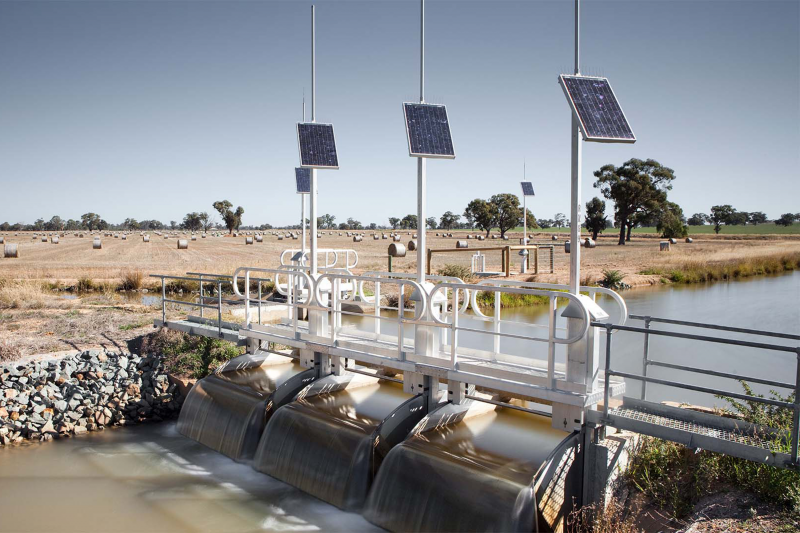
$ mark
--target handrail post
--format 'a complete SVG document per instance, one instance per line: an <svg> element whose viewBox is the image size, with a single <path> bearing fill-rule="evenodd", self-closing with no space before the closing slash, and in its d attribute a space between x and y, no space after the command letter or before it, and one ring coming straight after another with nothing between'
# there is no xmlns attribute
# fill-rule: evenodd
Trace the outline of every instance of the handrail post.
<svg viewBox="0 0 800 533"><path fill-rule="evenodd" d="M400 288L398 300L398 360L405 360L403 349L404 339L404 307L405 305L404 296L405 283L400 282L399 287Z"/></svg>
<svg viewBox="0 0 800 533"><path fill-rule="evenodd" d="M245 274L245 323L249 328L250 324L249 315L250 293L250 271L246 269Z"/></svg>
<svg viewBox="0 0 800 533"><path fill-rule="evenodd" d="M459 311L458 300L458 295L459 289L451 289L452 295L452 319L451 352L451 366L454 371L457 367L457 351L458 329L458 315Z"/></svg>
<svg viewBox="0 0 800 533"><path fill-rule="evenodd" d="M649 364L649 342L650 336L649 331L644 334L643 360L642 367L642 375L646 378ZM647 381L643 381L641 388L641 400L646 400L647 386ZM645 324L644 326L646 330L650 330L650 325L652 317L648 316L645 319Z"/></svg>
<svg viewBox="0 0 800 533"><path fill-rule="evenodd" d="M610 397L610 386L611 364L611 352L612 340L613 324L609 323L605 324L606 332L606 354L605 371L603 416L604 420L608 420L608 416Z"/></svg>
<svg viewBox="0 0 800 533"><path fill-rule="evenodd" d="M162 292L161 290L162 296L162 325L166 326L166 299L165 282L165 278L163 277L161 278Z"/></svg>
<svg viewBox="0 0 800 533"><path fill-rule="evenodd" d="M260 280L259 278L258 285L258 320L259 326L262 322L262 285Z"/></svg>
<svg viewBox="0 0 800 533"><path fill-rule="evenodd" d="M797 467L800 466L800 462L798 460L798 449L800 445L800 347L798 347L796 351L797 356L796 371L796 378L794 394L794 401L793 424L791 439L791 458L793 466Z"/></svg>
<svg viewBox="0 0 800 533"><path fill-rule="evenodd" d="M218 297L218 332L219 338L223 338L222 327L222 281L218 281L217 287Z"/></svg>
<svg viewBox="0 0 800 533"><path fill-rule="evenodd" d="M548 319L549 323L548 344L548 362L547 375L549 388L555 390L556 386L555 379L555 354L556 348L554 340L556 336L556 324L557 316L556 312L557 308L557 298L551 296L548 301Z"/></svg>
<svg viewBox="0 0 800 533"><path fill-rule="evenodd" d="M199 293L200 303L203 304L204 302L203 279L203 277L201 273L199 276ZM203 318L204 316L204 308L201 304L200 311L200 317Z"/></svg>

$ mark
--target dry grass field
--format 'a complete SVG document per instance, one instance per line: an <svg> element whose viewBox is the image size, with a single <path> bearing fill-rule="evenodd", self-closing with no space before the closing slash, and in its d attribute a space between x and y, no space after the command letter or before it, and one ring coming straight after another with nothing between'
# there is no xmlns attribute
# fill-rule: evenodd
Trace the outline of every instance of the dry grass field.
<svg viewBox="0 0 800 533"><path fill-rule="evenodd" d="M31 239L31 234L5 235L6 243L19 243L20 257L16 259L0 259L0 279L35 280L69 287L84 278L99 284L118 282L131 272L182 275L189 271L228 274L240 266L273 268L278 266L281 252L289 248L300 249L300 240L279 240L270 233L265 234L263 242L246 245L244 236L209 237L189 242L189 250L177 250L177 237L165 238L152 234L150 243L145 243L137 232L126 238L101 237L103 249L93 251L91 235L81 238L68 234L57 245ZM625 274L627 283L634 286L658 282L661 276L640 274L647 270L668 270L689 262L711 263L800 252L800 238L789 236L763 238L753 237L736 240L706 236L697 237L691 245L680 241L668 252L659 252L659 238L639 236L625 246L617 246L614 234L599 237L596 249L582 249L582 277L591 282L601 278L603 270L618 270ZM345 235L325 231L319 242L320 248L353 249L360 255L356 272L386 270L389 240L374 240L371 232L367 232L362 242L356 243ZM569 259L562 246L566 236L560 233L558 241L550 241L551 233L532 233L533 242L555 245L555 275L543 273L535 278L540 281L567 282ZM469 247L497 247L498 251L486 252L487 270L501 271L501 246L519 243L522 233L511 233L509 242L491 238L484 241L470 240ZM434 272L448 264L469 265L473 252L435 253L432 266ZM454 238L437 237L435 231L429 233L429 247L433 249L453 249L457 239L465 239L467 232L456 232ZM416 252L408 252L406 258L394 258L394 270L414 271L416 263ZM540 257L541 271L546 272L550 253L543 250ZM512 251L512 272L519 269L519 257ZM407 245L412 236L402 231L402 243Z"/></svg>

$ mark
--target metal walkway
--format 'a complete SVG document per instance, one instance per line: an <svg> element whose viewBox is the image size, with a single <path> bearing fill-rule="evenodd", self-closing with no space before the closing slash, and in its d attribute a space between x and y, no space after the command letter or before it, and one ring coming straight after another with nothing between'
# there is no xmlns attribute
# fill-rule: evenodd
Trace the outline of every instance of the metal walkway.
<svg viewBox="0 0 800 533"><path fill-rule="evenodd" d="M792 467L791 455L785 452L790 437L788 432L780 432L738 420L626 397L622 406L609 410L606 418L600 411L592 411L590 418L594 423L679 443L689 448L706 450L779 467Z"/></svg>
<svg viewBox="0 0 800 533"><path fill-rule="evenodd" d="M644 321L644 327L593 322L592 325L606 329L606 382L614 376L642 382L641 399L625 397L621 406L612 407L610 397L606 395L602 411L589 411L589 420L597 425L618 428L678 443L691 448L697 448L783 468L800 469L798 454L800 446L800 347L777 344L774 340L800 341L800 335L764 331L644 316L632 315L628 318ZM711 343L745 347L774 352L793 353L796 357L796 376L794 382L786 382L651 359L649 355L651 336L693 340L698 344ZM647 383L738 400L752 405L757 404L788 410L793 414L791 431L779 430L746 422L742 420L647 401ZM666 379L653 377L647 374L650 367L660 367L701 377L713 377L768 386L772 390L788 390L793 392L788 401ZM614 331L641 333L644 337L642 373L638 374L615 369L612 363L612 336ZM703 335L682 331L651 329L653 323L670 325L693 330L718 331L725 332L725 336ZM772 343L732 338L731 333L769 339ZM698 361L703 357L700 351Z"/></svg>

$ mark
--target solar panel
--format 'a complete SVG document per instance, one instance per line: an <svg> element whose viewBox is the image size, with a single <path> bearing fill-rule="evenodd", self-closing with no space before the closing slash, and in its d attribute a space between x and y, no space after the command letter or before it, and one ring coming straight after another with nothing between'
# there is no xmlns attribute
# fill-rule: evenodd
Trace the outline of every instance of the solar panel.
<svg viewBox="0 0 800 533"><path fill-rule="evenodd" d="M301 167L306 168L339 169L339 166L332 124L306 123L297 123L298 141L300 153Z"/></svg>
<svg viewBox="0 0 800 533"><path fill-rule="evenodd" d="M403 103L409 147L409 154L413 157L442 158L455 158L455 156L446 109L445 105L440 105L416 103Z"/></svg>
<svg viewBox="0 0 800 533"><path fill-rule="evenodd" d="M618 102L606 78L560 75L559 81L572 108L579 121L581 130L586 141L627 143L634 143L636 139Z"/></svg>
<svg viewBox="0 0 800 533"><path fill-rule="evenodd" d="M534 196L534 190L532 184L532 182L521 182L522 189L524 197L525 196Z"/></svg>
<svg viewBox="0 0 800 533"><path fill-rule="evenodd" d="M309 194L311 191L311 169L298 167L299 168L295 168L297 191L298 194Z"/></svg>

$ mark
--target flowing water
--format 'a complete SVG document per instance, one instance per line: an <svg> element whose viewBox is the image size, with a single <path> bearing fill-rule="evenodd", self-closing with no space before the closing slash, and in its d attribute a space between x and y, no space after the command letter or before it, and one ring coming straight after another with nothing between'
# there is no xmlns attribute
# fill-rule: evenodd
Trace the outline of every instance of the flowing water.
<svg viewBox="0 0 800 533"><path fill-rule="evenodd" d="M53 443L0 449L0 531L156 531L361 531L377 529L359 515L342 511L179 434L175 423L111 430ZM390 451L378 473L365 513L376 523L399 529L418 528L482 529L491 516L506 516L505 530L528 526L530 502L526 489L539 465L565 434L551 430L548 419L502 409L418 436ZM375 466L369 451L378 424L408 397L398 385L384 383L307 398L278 410L270 422L254 465L342 508L356 507L365 495ZM631 313L794 333L800 330L800 272L784 276L702 286L676 286L634 290L623 293ZM244 457L265 398L298 369L293 363L266 365L252 361L241 361L197 387L196 398L187 400L181 418L184 432L232 456ZM791 355L663 338L651 339L650 358L789 381L795 374L795 358ZM614 338L614 365L629 372L641 372L642 336L618 332ZM650 386L647 399L714 403L714 398ZM698 383L738 387L724 380L693 376L662 368L651 368L651 375ZM546 318L541 307L504 309L503 317L543 323ZM527 343L508 339L502 351L533 357L544 357ZM487 335L464 334L461 342L491 343ZM628 383L628 394L639 394L636 383Z"/></svg>
<svg viewBox="0 0 800 533"><path fill-rule="evenodd" d="M372 479L374 464L373 451L376 431L382 421L411 396L404 394L400 383L384 382L314 396L291 403L276 411L266 428L254 460L254 467L260 471L287 482L339 508L355 510L362 506Z"/></svg>
<svg viewBox="0 0 800 533"><path fill-rule="evenodd" d="M482 414L445 427L425 432L398 445L389 453L378 474L364 514L372 522L393 531L532 531L535 513L531 484L537 471L548 455L567 434L552 428L549 418L506 409Z"/></svg>
<svg viewBox="0 0 800 533"><path fill-rule="evenodd" d="M227 363L220 371L197 382L188 395L182 408L178 422L178 429L180 433L236 460L252 459L257 444L265 426L269 396L280 384L304 369L290 359L273 355L269 357L244 355Z"/></svg>

